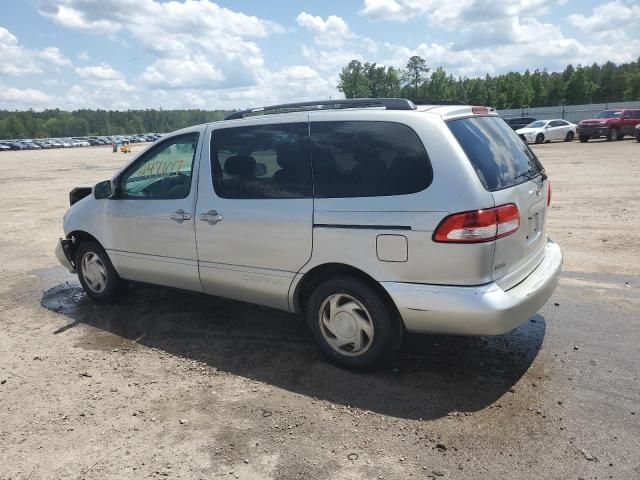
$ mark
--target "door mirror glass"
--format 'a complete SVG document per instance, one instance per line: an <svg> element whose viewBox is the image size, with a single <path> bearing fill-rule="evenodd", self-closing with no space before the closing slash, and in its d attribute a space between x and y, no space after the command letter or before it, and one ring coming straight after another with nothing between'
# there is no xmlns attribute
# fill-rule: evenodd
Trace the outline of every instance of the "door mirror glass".
<svg viewBox="0 0 640 480"><path fill-rule="evenodd" d="M112 185L110 180L106 180L100 182L95 185L93 190L94 196L97 199L111 198L113 196L113 192Z"/></svg>

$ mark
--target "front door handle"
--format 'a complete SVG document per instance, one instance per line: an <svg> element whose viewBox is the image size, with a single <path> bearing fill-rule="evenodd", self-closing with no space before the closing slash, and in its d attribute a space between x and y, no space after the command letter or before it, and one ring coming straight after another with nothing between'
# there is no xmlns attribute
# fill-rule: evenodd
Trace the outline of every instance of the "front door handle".
<svg viewBox="0 0 640 480"><path fill-rule="evenodd" d="M216 210L209 210L208 212L200 214L200 220L215 224L223 220L223 216L219 214Z"/></svg>
<svg viewBox="0 0 640 480"><path fill-rule="evenodd" d="M183 211L185 210L179 209L172 213L171 213L169 217L174 220L180 222L180 221L189 220L191 219L191 214Z"/></svg>

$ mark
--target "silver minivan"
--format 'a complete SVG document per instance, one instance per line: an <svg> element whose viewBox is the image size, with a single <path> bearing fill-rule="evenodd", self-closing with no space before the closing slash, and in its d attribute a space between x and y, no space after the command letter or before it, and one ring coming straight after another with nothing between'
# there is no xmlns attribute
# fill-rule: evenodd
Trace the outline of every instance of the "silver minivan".
<svg viewBox="0 0 640 480"><path fill-rule="evenodd" d="M496 336L524 323L548 300L556 286L562 263L561 249L545 235L545 223L551 196L550 182L536 156L491 108L460 105L416 105L405 99L359 99L282 105L234 113L222 121L188 128L166 135L139 155L110 180L71 191L71 207L64 217L64 237L57 246L57 258L72 272L77 272L86 294L98 301L113 301L125 292L129 281L156 284L241 300L303 315L322 352L341 366L359 368L382 362L398 348L405 332Z"/></svg>

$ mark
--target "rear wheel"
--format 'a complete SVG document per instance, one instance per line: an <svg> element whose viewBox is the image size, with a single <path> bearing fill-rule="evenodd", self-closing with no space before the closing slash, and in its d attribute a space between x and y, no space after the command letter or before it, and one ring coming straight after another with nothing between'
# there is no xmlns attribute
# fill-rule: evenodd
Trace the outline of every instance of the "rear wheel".
<svg viewBox="0 0 640 480"><path fill-rule="evenodd" d="M640 142L640 130L636 130L635 137L637 142Z"/></svg>
<svg viewBox="0 0 640 480"><path fill-rule="evenodd" d="M544 142L544 135L541 133L540 133L536 136L535 141L535 143L538 144L540 144Z"/></svg>
<svg viewBox="0 0 640 480"><path fill-rule="evenodd" d="M618 129L614 128L612 128L608 131L607 136L607 141L617 141L619 138L619 133Z"/></svg>
<svg viewBox="0 0 640 480"><path fill-rule="evenodd" d="M585 143L589 141L589 136L585 135L580 135L579 138L579 140L581 143Z"/></svg>
<svg viewBox="0 0 640 480"><path fill-rule="evenodd" d="M363 369L381 364L395 353L401 342L403 333L402 325L396 313L380 296L376 291L357 279L349 277L336 277L326 281L316 288L308 302L306 315L309 326L319 347L325 356L340 366L352 369Z"/></svg>
<svg viewBox="0 0 640 480"><path fill-rule="evenodd" d="M76 266L79 279L84 290L92 299L102 302L111 302L116 300L122 296L126 291L128 286L128 282L120 278L103 248L97 242L87 241L80 244L76 253Z"/></svg>
<svg viewBox="0 0 640 480"><path fill-rule="evenodd" d="M574 137L574 133L573 131L569 131L566 135L565 140L565 142L569 142L573 141Z"/></svg>

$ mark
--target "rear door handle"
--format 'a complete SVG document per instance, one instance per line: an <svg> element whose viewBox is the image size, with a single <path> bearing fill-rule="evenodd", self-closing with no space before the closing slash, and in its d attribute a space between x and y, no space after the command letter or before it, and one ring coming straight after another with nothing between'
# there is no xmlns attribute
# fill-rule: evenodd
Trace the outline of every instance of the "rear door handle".
<svg viewBox="0 0 640 480"><path fill-rule="evenodd" d="M223 220L223 216L219 214L216 210L209 210L208 212L200 214L200 220L215 224Z"/></svg>
<svg viewBox="0 0 640 480"><path fill-rule="evenodd" d="M170 218L178 222L191 219L191 214L183 211L185 210L179 209L169 215Z"/></svg>

